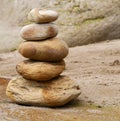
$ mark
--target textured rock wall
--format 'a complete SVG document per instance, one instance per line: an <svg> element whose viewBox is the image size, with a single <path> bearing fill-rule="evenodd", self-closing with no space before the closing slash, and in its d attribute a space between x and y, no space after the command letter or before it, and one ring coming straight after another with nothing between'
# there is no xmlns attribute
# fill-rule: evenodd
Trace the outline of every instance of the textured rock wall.
<svg viewBox="0 0 120 121"><path fill-rule="evenodd" d="M0 8L0 17L1 21L6 21L11 24L9 25L16 26L20 26L20 27L24 25L29 24L29 22L26 18L27 13L31 10L31 8L37 7L42 8L46 8L56 10L59 12L60 16L59 18L56 22L59 26L59 36L68 43L69 46L74 46L92 43L109 39L109 40L114 39L120 38L120 0L107 0L103 1L99 0L48 0L19 0L3 0L5 1L1 1Z"/></svg>

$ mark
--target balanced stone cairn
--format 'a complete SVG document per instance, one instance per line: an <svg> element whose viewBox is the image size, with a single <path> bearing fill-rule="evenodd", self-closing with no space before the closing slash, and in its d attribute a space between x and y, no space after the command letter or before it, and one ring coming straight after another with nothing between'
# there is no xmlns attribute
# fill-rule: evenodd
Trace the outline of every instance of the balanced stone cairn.
<svg viewBox="0 0 120 121"><path fill-rule="evenodd" d="M65 67L65 63L63 59L68 55L68 47L65 42L56 37L57 33L58 35L58 30L55 24L50 22L54 21L58 18L58 14L56 11L48 10L43 10L36 8L32 9L28 15L28 19L34 23L23 27L20 34L22 38L26 40L25 42L24 42L20 45L18 50L21 55L29 59L19 63L16 67L17 72L22 76L15 78L10 81L7 87L6 91L6 95L14 102L25 105L50 106L48 107L62 106L80 95L80 90L79 85L68 77L60 74L64 71Z"/></svg>

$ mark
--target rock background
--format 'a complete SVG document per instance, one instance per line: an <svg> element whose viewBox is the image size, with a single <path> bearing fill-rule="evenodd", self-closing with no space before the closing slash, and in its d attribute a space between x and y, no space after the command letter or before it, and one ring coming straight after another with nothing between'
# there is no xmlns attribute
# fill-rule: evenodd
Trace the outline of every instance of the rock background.
<svg viewBox="0 0 120 121"><path fill-rule="evenodd" d="M74 46L92 43L109 39L110 40L120 38L120 1L118 0L107 0L103 1L99 0L69 0L30 0L32 1L24 0L2 0L0 6L0 21L1 25L0 30L0 37L1 39L0 44L4 44L5 46L0 49L1 50L6 50L6 48L9 50L14 50L16 47L22 40L19 36L19 29L24 25L26 25L30 23L27 19L27 13L33 8L37 7L42 8L46 8L56 10L59 12L60 16L58 20L56 22L59 27L59 35L57 35L67 42L69 46ZM11 48L10 45L8 47L8 43L11 43Z"/></svg>

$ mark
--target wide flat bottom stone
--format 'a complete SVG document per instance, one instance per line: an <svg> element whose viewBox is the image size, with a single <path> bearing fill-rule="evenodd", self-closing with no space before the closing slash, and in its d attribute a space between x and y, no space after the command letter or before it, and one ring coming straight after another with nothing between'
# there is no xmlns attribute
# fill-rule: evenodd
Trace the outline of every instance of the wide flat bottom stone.
<svg viewBox="0 0 120 121"><path fill-rule="evenodd" d="M11 80L10 81L7 87L6 92L7 96L14 102L19 103L17 104L29 105L54 107L58 106L62 106L66 104L79 96L81 92L80 89L79 85L75 81L71 79L67 76L59 76L55 78L46 82L38 82L30 80L27 80L21 77L15 78Z"/></svg>

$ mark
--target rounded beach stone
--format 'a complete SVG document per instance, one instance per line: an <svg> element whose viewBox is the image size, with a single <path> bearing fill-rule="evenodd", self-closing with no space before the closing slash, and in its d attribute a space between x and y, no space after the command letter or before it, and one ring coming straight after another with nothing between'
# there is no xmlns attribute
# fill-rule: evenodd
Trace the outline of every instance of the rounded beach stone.
<svg viewBox="0 0 120 121"><path fill-rule="evenodd" d="M65 104L76 98L80 95L80 88L78 84L74 81L69 78L70 77L64 76L60 76L58 77L53 79L53 80L46 82L42 82L30 81L20 77L18 78L16 78L10 81L7 87L6 91L6 95L14 102L19 104L28 105L46 106L53 107L66 105Z"/></svg>
<svg viewBox="0 0 120 121"><path fill-rule="evenodd" d="M32 9L28 15L28 20L29 20L36 23L47 23L55 21L58 17L58 13L57 12L52 10L48 10L35 8L33 9Z"/></svg>
<svg viewBox="0 0 120 121"><path fill-rule="evenodd" d="M17 72L20 73L23 77L24 78L36 81L47 81L51 80L51 79L56 77L61 73L64 71L65 67L65 63L64 61L56 62L50 63L52 62L42 62L27 60L24 61L19 63L16 67Z"/></svg>
<svg viewBox="0 0 120 121"><path fill-rule="evenodd" d="M21 37L26 40L43 40L49 38L55 37L58 33L58 30L56 25L52 23L48 23L50 24L30 24L23 27L20 32Z"/></svg>
<svg viewBox="0 0 120 121"><path fill-rule="evenodd" d="M18 50L21 54L22 55L27 58L29 58L33 60L46 61L60 61L68 55L68 51L69 51L67 44L63 41L57 38L51 38L53 39L49 39L45 41L37 41L31 42L33 41L27 41L23 43L21 43Z"/></svg>

